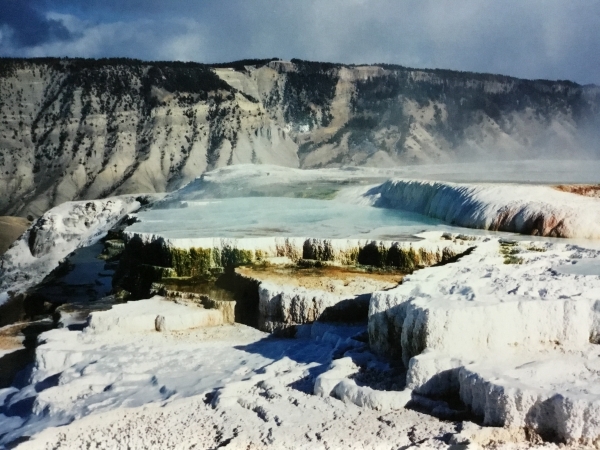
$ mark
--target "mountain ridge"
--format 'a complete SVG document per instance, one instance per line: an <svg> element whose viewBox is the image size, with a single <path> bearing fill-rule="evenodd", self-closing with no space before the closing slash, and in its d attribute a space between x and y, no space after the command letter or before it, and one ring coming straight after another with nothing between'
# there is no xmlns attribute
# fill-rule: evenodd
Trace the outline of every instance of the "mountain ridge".
<svg viewBox="0 0 600 450"><path fill-rule="evenodd" d="M53 206L69 200L99 198L124 193L173 191L210 169L241 163L266 163L303 168L336 167L348 165L387 166L480 159L512 159L562 156L596 156L579 150L595 149L593 140L600 124L600 86L582 86L571 81L525 80L503 75L485 74L438 69L417 69L387 64L358 65L275 59L246 60L208 65L190 62L152 62L119 58L97 60L57 58L16 59L2 58L0 62L0 189L7 194L0 199L0 214L37 216Z"/></svg>

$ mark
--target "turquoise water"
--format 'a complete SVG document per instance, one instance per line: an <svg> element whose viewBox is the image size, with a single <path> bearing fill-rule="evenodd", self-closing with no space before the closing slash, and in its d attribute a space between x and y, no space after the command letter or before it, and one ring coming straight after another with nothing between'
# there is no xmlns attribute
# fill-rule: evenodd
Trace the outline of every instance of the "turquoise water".
<svg viewBox="0 0 600 450"><path fill-rule="evenodd" d="M435 230L461 232L474 231L448 225L438 220L414 213L397 210L354 205L334 201L298 198L266 197L247 197L191 202L186 203L188 207L150 210L137 214L141 221L129 227L127 231L155 233L170 238L229 237L236 238L281 236L290 237L337 238L366 238L390 240L407 238L413 234L427 230Z"/></svg>

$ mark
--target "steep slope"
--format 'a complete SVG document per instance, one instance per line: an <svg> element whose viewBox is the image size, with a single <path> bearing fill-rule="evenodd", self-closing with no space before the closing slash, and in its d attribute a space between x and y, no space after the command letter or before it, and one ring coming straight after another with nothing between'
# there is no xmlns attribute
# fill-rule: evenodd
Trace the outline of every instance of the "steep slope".
<svg viewBox="0 0 600 450"><path fill-rule="evenodd" d="M147 62L125 59L97 60L63 59L4 60L0 60L0 190L6 194L0 198L0 214L39 216L50 207L69 200L101 198L110 195L141 192L162 192L176 189L209 169L240 163L263 163L305 168L363 165L389 167L409 164L481 158L508 159L558 155L583 148L589 140L588 130L600 130L600 88L563 81L528 81L502 76L435 70L420 70L394 66L355 66L301 61L253 60L210 66L195 63Z"/></svg>
<svg viewBox="0 0 600 450"><path fill-rule="evenodd" d="M6 216L0 216L0 256L5 253L12 243L29 227L30 223L26 218Z"/></svg>
<svg viewBox="0 0 600 450"><path fill-rule="evenodd" d="M37 216L52 206L73 199L90 199L131 192L162 192L176 188L212 167L262 158L277 164L297 166L296 147L267 119L259 106L238 93L206 67L198 64L165 63L151 65L128 61L109 63L76 60L64 61L5 63L5 74L0 80L0 95L2 99L0 145L2 149L0 189L9 194L0 199L0 210L20 214L29 212ZM232 142L238 154L232 154Z"/></svg>

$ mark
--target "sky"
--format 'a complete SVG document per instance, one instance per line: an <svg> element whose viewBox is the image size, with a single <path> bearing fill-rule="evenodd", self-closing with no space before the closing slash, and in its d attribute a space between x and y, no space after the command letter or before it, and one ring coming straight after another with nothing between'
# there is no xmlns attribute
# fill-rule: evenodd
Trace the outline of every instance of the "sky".
<svg viewBox="0 0 600 450"><path fill-rule="evenodd" d="M600 0L0 0L0 56L27 57L51 56L90 57L128 57L149 60L178 60L211 63L250 58L290 58L347 63L389 63L420 68L439 68L504 74L525 78L568 79L583 84L600 84Z"/></svg>

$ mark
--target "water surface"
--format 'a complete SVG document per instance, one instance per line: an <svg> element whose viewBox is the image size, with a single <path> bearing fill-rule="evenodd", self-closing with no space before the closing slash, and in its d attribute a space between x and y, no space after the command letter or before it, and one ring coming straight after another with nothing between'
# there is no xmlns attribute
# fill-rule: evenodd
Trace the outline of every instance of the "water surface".
<svg viewBox="0 0 600 450"><path fill-rule="evenodd" d="M159 234L168 238L184 238L223 237L238 238L279 236L284 237L339 238L377 239L386 240L406 240L416 233L429 230L434 230L473 234L473 230L451 226L439 220L415 213L398 210L348 204L334 201L301 198L265 197L246 197L214 200L184 202L181 208L147 210L137 215L141 221L130 226L127 230L133 232L143 232Z"/></svg>

